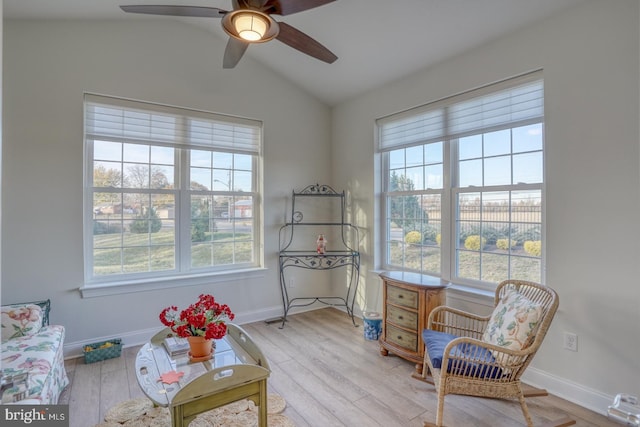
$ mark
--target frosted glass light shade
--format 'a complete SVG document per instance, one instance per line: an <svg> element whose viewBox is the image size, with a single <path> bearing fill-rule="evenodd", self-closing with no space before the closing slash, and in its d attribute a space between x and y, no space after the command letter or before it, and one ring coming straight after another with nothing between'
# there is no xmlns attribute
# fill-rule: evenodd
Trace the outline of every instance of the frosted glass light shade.
<svg viewBox="0 0 640 427"><path fill-rule="evenodd" d="M239 36L243 39L249 41L256 41L262 39L268 28L268 21L263 17L259 15L251 13L239 13L233 17L233 24Z"/></svg>

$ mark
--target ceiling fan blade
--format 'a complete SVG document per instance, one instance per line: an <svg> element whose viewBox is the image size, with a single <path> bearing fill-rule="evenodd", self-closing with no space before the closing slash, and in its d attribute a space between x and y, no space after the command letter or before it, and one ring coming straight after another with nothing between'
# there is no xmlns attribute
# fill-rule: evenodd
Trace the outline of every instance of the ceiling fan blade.
<svg viewBox="0 0 640 427"><path fill-rule="evenodd" d="M293 27L283 22L278 22L280 29L280 31L276 38L280 41L304 53L320 60L332 64L338 57L321 44L309 36Z"/></svg>
<svg viewBox="0 0 640 427"><path fill-rule="evenodd" d="M264 8L265 12L284 16L318 7L334 1L336 0L268 0L265 4Z"/></svg>
<svg viewBox="0 0 640 427"><path fill-rule="evenodd" d="M230 36L225 49L223 63L223 68L227 69L234 68L239 61L242 57L249 45L249 43L244 42Z"/></svg>
<svg viewBox="0 0 640 427"><path fill-rule="evenodd" d="M207 17L218 18L223 16L228 13L227 11L213 7L187 6L159 5L121 5L120 8L127 13L133 13L159 15L194 17Z"/></svg>

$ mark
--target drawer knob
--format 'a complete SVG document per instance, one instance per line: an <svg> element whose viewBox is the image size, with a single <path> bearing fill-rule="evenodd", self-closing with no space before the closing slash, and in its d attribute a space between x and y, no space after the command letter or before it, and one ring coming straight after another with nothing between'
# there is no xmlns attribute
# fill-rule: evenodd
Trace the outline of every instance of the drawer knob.
<svg viewBox="0 0 640 427"><path fill-rule="evenodd" d="M401 320L403 320L403 316L401 315L397 317Z"/></svg>
<svg viewBox="0 0 640 427"><path fill-rule="evenodd" d="M398 341L399 340L402 340L402 336L397 336Z"/></svg>
<svg viewBox="0 0 640 427"><path fill-rule="evenodd" d="M403 299L405 297L401 294L399 295L398 296L399 299Z"/></svg>

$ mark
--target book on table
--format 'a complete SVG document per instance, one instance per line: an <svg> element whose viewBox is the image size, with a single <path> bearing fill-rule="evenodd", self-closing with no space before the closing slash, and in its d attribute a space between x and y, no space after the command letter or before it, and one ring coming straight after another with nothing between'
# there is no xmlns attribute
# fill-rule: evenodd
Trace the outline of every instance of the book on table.
<svg viewBox="0 0 640 427"><path fill-rule="evenodd" d="M181 355L185 354L189 352L189 343L187 339L181 337L171 336L165 338L163 342L165 348L170 356L174 356Z"/></svg>

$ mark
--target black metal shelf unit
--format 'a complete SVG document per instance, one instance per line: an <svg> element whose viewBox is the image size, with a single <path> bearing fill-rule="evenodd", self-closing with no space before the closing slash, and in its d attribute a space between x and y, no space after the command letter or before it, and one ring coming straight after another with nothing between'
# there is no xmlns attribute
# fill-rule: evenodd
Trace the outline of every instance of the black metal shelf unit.
<svg viewBox="0 0 640 427"><path fill-rule="evenodd" d="M305 307L317 302L332 306L345 307L355 327L354 307L360 272L360 255L358 249L359 236L357 227L345 221L345 191L337 192L328 185L313 184L308 186L301 191L292 193L290 222L288 221L280 228L279 237L279 264L280 280L284 313L280 329L284 327L290 309L297 307ZM345 296L330 295L324 296L290 297L288 292L285 274L290 267L312 270L329 270L344 267L350 269L348 273L348 281ZM339 231L342 247L338 250L329 250L322 254L312 250L294 250L292 247L295 231L301 227L318 227L316 226L336 227ZM296 210L296 203L302 197L335 198L339 200L340 217L339 221L332 222L316 221L305 222L301 211Z"/></svg>

